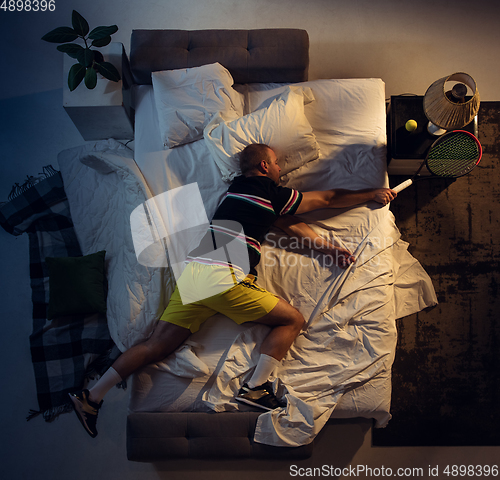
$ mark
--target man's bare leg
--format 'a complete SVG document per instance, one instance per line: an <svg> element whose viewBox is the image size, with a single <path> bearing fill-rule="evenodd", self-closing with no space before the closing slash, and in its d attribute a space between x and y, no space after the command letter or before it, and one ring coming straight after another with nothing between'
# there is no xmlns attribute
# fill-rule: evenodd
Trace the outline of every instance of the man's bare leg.
<svg viewBox="0 0 500 480"><path fill-rule="evenodd" d="M151 363L159 362L175 351L190 335L190 330L160 320L151 337L146 341L132 347L121 355L108 370L91 389L70 394L77 416L87 432L94 438L97 434L96 423L103 396L116 384L140 368Z"/></svg>
<svg viewBox="0 0 500 480"><path fill-rule="evenodd" d="M272 357L279 361L281 361L298 335L305 326L305 322L304 318L300 312L284 300L279 299L278 303L270 312L259 319L255 322L270 326L272 329L264 341L261 347L261 353Z"/></svg>
<svg viewBox="0 0 500 480"><path fill-rule="evenodd" d="M107 392L115 385L128 377L138 369L152 363L159 362L175 351L179 346L183 344L190 334L188 329L163 321L159 321L153 333L149 339L132 347L119 356L112 366L89 391L89 397L91 401L98 403L102 400Z"/></svg>
<svg viewBox="0 0 500 480"><path fill-rule="evenodd" d="M160 320L157 325L153 333L149 339L132 347L119 356L112 366L121 377L125 379L138 369L149 364L158 362L162 360L172 353L187 340L191 332L188 329Z"/></svg>
<svg viewBox="0 0 500 480"><path fill-rule="evenodd" d="M272 372L279 366L281 361L306 323L301 313L281 298L278 303L271 312L260 318L255 322L270 326L272 329L261 345L261 354L253 374L247 384L242 386L236 398L238 400L264 409L271 410L280 406L271 388L267 383Z"/></svg>

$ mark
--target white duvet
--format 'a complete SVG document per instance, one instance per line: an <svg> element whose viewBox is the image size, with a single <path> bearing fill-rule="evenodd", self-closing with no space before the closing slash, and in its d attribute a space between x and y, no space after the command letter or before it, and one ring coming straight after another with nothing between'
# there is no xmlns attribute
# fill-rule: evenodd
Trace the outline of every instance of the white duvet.
<svg viewBox="0 0 500 480"><path fill-rule="evenodd" d="M102 250L106 250L106 266L108 285L107 317L111 336L121 352L149 337L155 327L155 321L162 312L174 288L169 269L145 267L137 262L130 225L130 213L151 196L134 161L132 150L113 140L90 143L61 152L58 157L58 161L70 207L76 233L84 255Z"/></svg>
<svg viewBox="0 0 500 480"><path fill-rule="evenodd" d="M280 393L286 394L287 408L260 415L255 439L259 442L274 445L301 445L313 439L329 418L343 394L348 390L367 383L371 379L390 371L394 357L396 338L395 320L399 315L395 292L401 263L409 263L405 244L399 241L399 233L393 222L391 213L384 207L371 212L372 220L368 225L361 221L367 213L351 211L348 215L339 215L325 228L315 228L320 234L342 243L352 250L358 260L345 271L329 265L326 258L313 252L279 248L286 245L286 240L279 243L275 236L263 248L263 263L270 265L287 265L286 269L261 267L259 283L281 295L303 313L308 323L307 329L296 339L276 375L279 379ZM204 398L217 412L234 408L234 395L248 376L248 364L253 365L257 363L259 346L267 331L257 325L240 336L230 348L214 385ZM421 266L413 262L414 275L422 275ZM360 236L352 238L346 226L352 227ZM427 301L432 299L432 290L427 292Z"/></svg>

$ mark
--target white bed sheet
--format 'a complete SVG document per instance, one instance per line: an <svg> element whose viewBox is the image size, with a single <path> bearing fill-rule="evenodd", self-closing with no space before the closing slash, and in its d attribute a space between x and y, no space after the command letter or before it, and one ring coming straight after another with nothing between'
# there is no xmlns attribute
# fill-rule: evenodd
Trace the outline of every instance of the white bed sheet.
<svg viewBox="0 0 500 480"><path fill-rule="evenodd" d="M185 185L196 182L201 193L208 217L211 218L227 189L228 184L223 181L218 167L212 159L203 139L201 140L171 149L164 149L162 144L154 99L152 86L146 85L136 86L135 94L136 102L134 151L135 160L143 175L153 195L158 195L168 190Z"/></svg>

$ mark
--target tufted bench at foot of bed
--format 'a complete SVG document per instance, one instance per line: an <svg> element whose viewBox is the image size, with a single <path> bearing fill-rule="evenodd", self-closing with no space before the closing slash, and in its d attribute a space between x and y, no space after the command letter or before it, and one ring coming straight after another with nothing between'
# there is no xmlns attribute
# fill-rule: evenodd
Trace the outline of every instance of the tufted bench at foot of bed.
<svg viewBox="0 0 500 480"><path fill-rule="evenodd" d="M297 459L308 458L312 455L313 443L299 447L275 447L257 443L253 441L257 419L260 413L256 412L217 413L178 412L180 413L133 413L127 417L127 457L129 461L146 462L157 462L172 459L194 459L211 458L227 459L242 458L290 458Z"/></svg>

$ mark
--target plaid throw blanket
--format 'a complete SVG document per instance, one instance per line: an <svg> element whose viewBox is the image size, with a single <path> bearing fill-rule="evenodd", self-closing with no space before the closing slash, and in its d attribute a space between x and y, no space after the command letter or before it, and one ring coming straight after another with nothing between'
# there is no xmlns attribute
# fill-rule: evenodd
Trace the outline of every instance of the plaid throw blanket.
<svg viewBox="0 0 500 480"><path fill-rule="evenodd" d="M46 317L49 295L48 269L45 262L45 257L73 257L82 255L73 226L61 176L59 172L52 170L51 175L17 194L14 198L0 207L0 223L5 230L14 235L29 234L30 276L33 307L33 329L30 339L30 347L35 376L39 410L31 410L27 420L41 414L46 421L52 421L61 413L72 411L72 406L67 393L83 388L87 380L103 373L120 353L110 338L105 315L100 314L59 318L48 321Z"/></svg>

